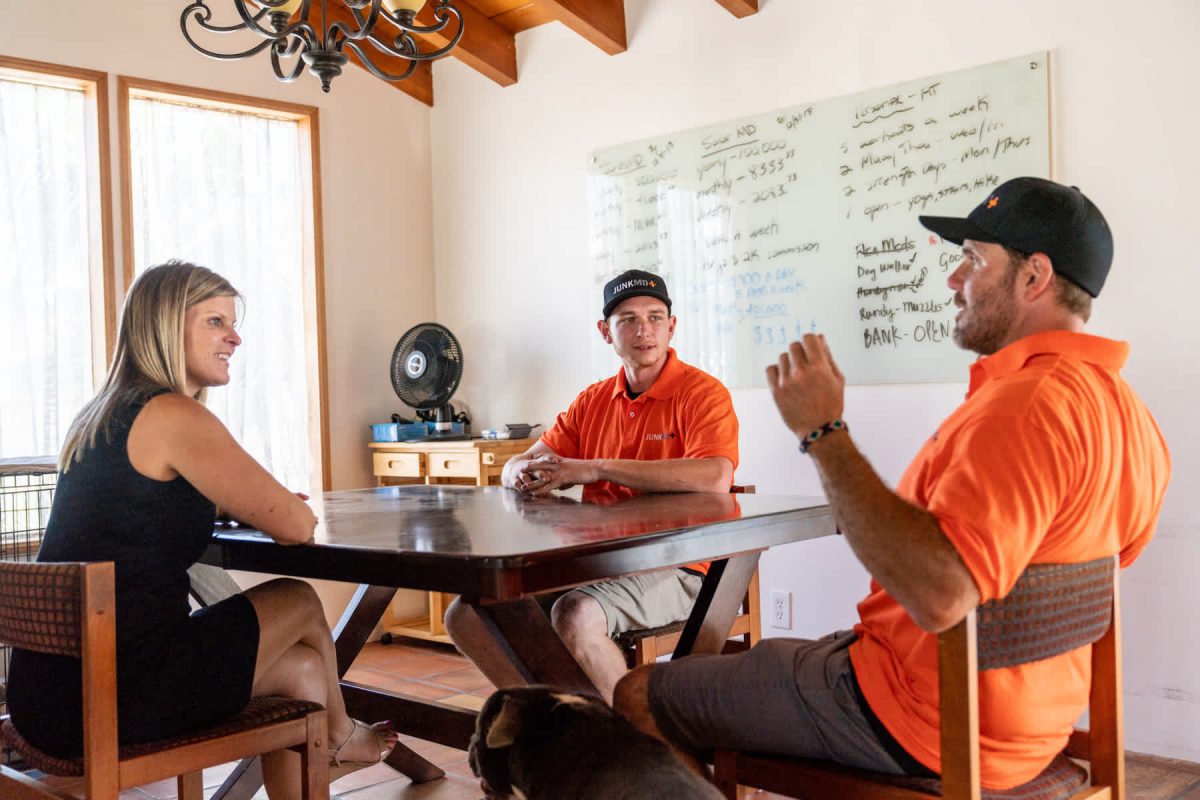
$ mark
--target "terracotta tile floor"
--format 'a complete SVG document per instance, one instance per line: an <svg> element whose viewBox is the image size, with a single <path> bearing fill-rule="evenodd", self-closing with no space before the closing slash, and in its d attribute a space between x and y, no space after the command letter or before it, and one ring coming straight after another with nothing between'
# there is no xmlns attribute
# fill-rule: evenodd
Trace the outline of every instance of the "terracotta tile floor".
<svg viewBox="0 0 1200 800"><path fill-rule="evenodd" d="M387 646L369 643L346 676L358 682L452 704L478 709L492 690L488 681L467 661L447 647L414 642ZM424 785L414 785L407 779L384 764L354 772L332 785L333 796L342 800L478 800L483 795L467 764L465 751L404 737L409 746L447 771L447 778ZM1132 755L1127 757L1127 797L1131 800L1200 800L1200 765ZM167 781L123 792L120 800L175 800L175 782ZM206 796L211 796L232 765L205 771ZM77 781L63 781L58 784L68 792L79 794ZM780 796L758 792L754 800L774 800ZM256 799L266 797L261 791Z"/></svg>

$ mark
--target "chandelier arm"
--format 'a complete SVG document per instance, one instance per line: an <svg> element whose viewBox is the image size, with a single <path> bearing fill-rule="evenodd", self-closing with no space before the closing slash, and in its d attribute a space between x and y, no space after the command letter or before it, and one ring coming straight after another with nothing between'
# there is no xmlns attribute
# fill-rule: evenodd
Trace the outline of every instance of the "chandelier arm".
<svg viewBox="0 0 1200 800"><path fill-rule="evenodd" d="M426 52L421 52L418 44L410 33L402 33L395 38L394 42L403 42L404 44L397 47L381 40L373 33L367 38L376 49L386 54L416 61L432 61L442 57L455 47L461 38L462 32L461 26L456 34L447 44L440 48Z"/></svg>
<svg viewBox="0 0 1200 800"><path fill-rule="evenodd" d="M212 51L200 45L190 34L187 28L186 17L181 20L181 30L186 41L197 51L211 58L222 60L234 60L252 56L275 44L274 40L265 40L242 52L225 54Z"/></svg>
<svg viewBox="0 0 1200 800"><path fill-rule="evenodd" d="M463 20L461 11L451 4L449 0L439 0L432 10L437 23L427 26L418 25L405 21L405 17L412 19L411 14L403 15L399 12L393 15L384 11L384 14L391 22L405 31L418 34L431 34L440 32L453 20L457 20L459 27L459 32L455 38L456 42L461 36Z"/></svg>
<svg viewBox="0 0 1200 800"><path fill-rule="evenodd" d="M359 27L357 31L351 32L346 26L342 26L347 39L360 41L368 38L376 26L380 16L380 0L366 0L362 3L356 4L351 0L345 0L346 7L350 11ZM370 9L365 20L360 9L370 3Z"/></svg>
<svg viewBox="0 0 1200 800"><path fill-rule="evenodd" d="M309 40L299 32L294 32L289 38L288 46L283 51L278 53L280 56L290 58L297 55ZM278 52L278 50L273 50L272 53Z"/></svg>
<svg viewBox="0 0 1200 800"><path fill-rule="evenodd" d="M289 83L297 79L302 72L305 65L303 60L298 59L294 67L290 73L285 73L282 69L280 61L281 55L288 57L293 56L299 47L293 46L287 51L281 54L277 48L271 50L271 62L276 78L282 82Z"/></svg>
<svg viewBox="0 0 1200 800"><path fill-rule="evenodd" d="M389 81L401 81L412 75L418 64L418 60L410 60L409 65L406 70L399 74L394 75L378 68L363 51L359 45L352 41L344 41L344 47L351 50L357 55L362 66L378 78ZM410 58L408 55L403 57Z"/></svg>
<svg viewBox="0 0 1200 800"><path fill-rule="evenodd" d="M211 25L208 21L213 14L205 3L206 0L195 0L185 8L181 16L181 23L191 12L195 11L194 20L205 30L218 33L226 33L244 30L246 26L245 23L228 26ZM266 10L262 9L252 18L256 22L266 14Z"/></svg>
<svg viewBox="0 0 1200 800"><path fill-rule="evenodd" d="M301 46L295 43L297 39L301 43L313 48L320 42L320 38L312 25L307 22L299 22L289 26L280 35L286 35L293 39L293 45L289 47L289 55L292 46Z"/></svg>

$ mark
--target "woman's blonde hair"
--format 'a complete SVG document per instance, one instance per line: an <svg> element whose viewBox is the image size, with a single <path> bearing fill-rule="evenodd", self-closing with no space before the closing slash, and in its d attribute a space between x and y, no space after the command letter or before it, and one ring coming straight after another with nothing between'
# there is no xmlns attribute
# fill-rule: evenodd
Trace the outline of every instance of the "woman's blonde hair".
<svg viewBox="0 0 1200 800"><path fill-rule="evenodd" d="M101 390L79 413L69 429L59 461L59 468L65 472L73 461L78 461L102 432L107 438L114 414L120 409L143 402L162 390L186 394L185 317L190 307L215 297L241 297L229 282L209 269L186 262L172 260L147 270L138 277L129 290L124 307L113 360ZM203 388L192 397L202 402L206 399L207 389Z"/></svg>

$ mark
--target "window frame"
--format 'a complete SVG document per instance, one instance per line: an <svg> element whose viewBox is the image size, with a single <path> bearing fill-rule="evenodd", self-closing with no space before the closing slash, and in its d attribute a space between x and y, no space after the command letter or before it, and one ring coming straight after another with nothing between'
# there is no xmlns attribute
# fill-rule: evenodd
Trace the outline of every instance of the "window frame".
<svg viewBox="0 0 1200 800"><path fill-rule="evenodd" d="M306 232L301 269L306 277L311 275L313 283L312 310L315 317L315 364L318 388L309 398L319 406L319 428L317 440L310 443L310 455L320 461L322 489L328 491L331 486L330 438L326 340L321 177L320 166L319 111L316 107L122 75L117 75L117 115L120 165L121 223L124 286L126 292L134 279L135 261L132 210L132 164L130 118L130 100L134 97L182 102L210 109L274 115L297 121L300 130L301 178L305 186L302 213Z"/></svg>
<svg viewBox="0 0 1200 800"><path fill-rule="evenodd" d="M102 382L115 345L116 331L116 305L114 237L113 232L113 199L109 102L109 73L102 71L0 55L0 77L20 78L20 73L32 73L51 79L45 82L82 90L87 111L86 134L87 151L85 155L88 185L96 188L87 199L89 221L89 254L88 275L93 338L91 349L93 391Z"/></svg>

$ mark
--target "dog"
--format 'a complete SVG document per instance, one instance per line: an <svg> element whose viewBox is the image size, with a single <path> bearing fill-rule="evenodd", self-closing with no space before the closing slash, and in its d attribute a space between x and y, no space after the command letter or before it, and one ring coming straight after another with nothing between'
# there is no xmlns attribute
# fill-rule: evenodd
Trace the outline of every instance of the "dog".
<svg viewBox="0 0 1200 800"><path fill-rule="evenodd" d="M596 697L558 692L548 686L503 689L492 694L482 708L469 747L469 763L487 798L494 800L721 800L722 795L709 783L687 767L664 743L636 729L633 725Z"/></svg>

